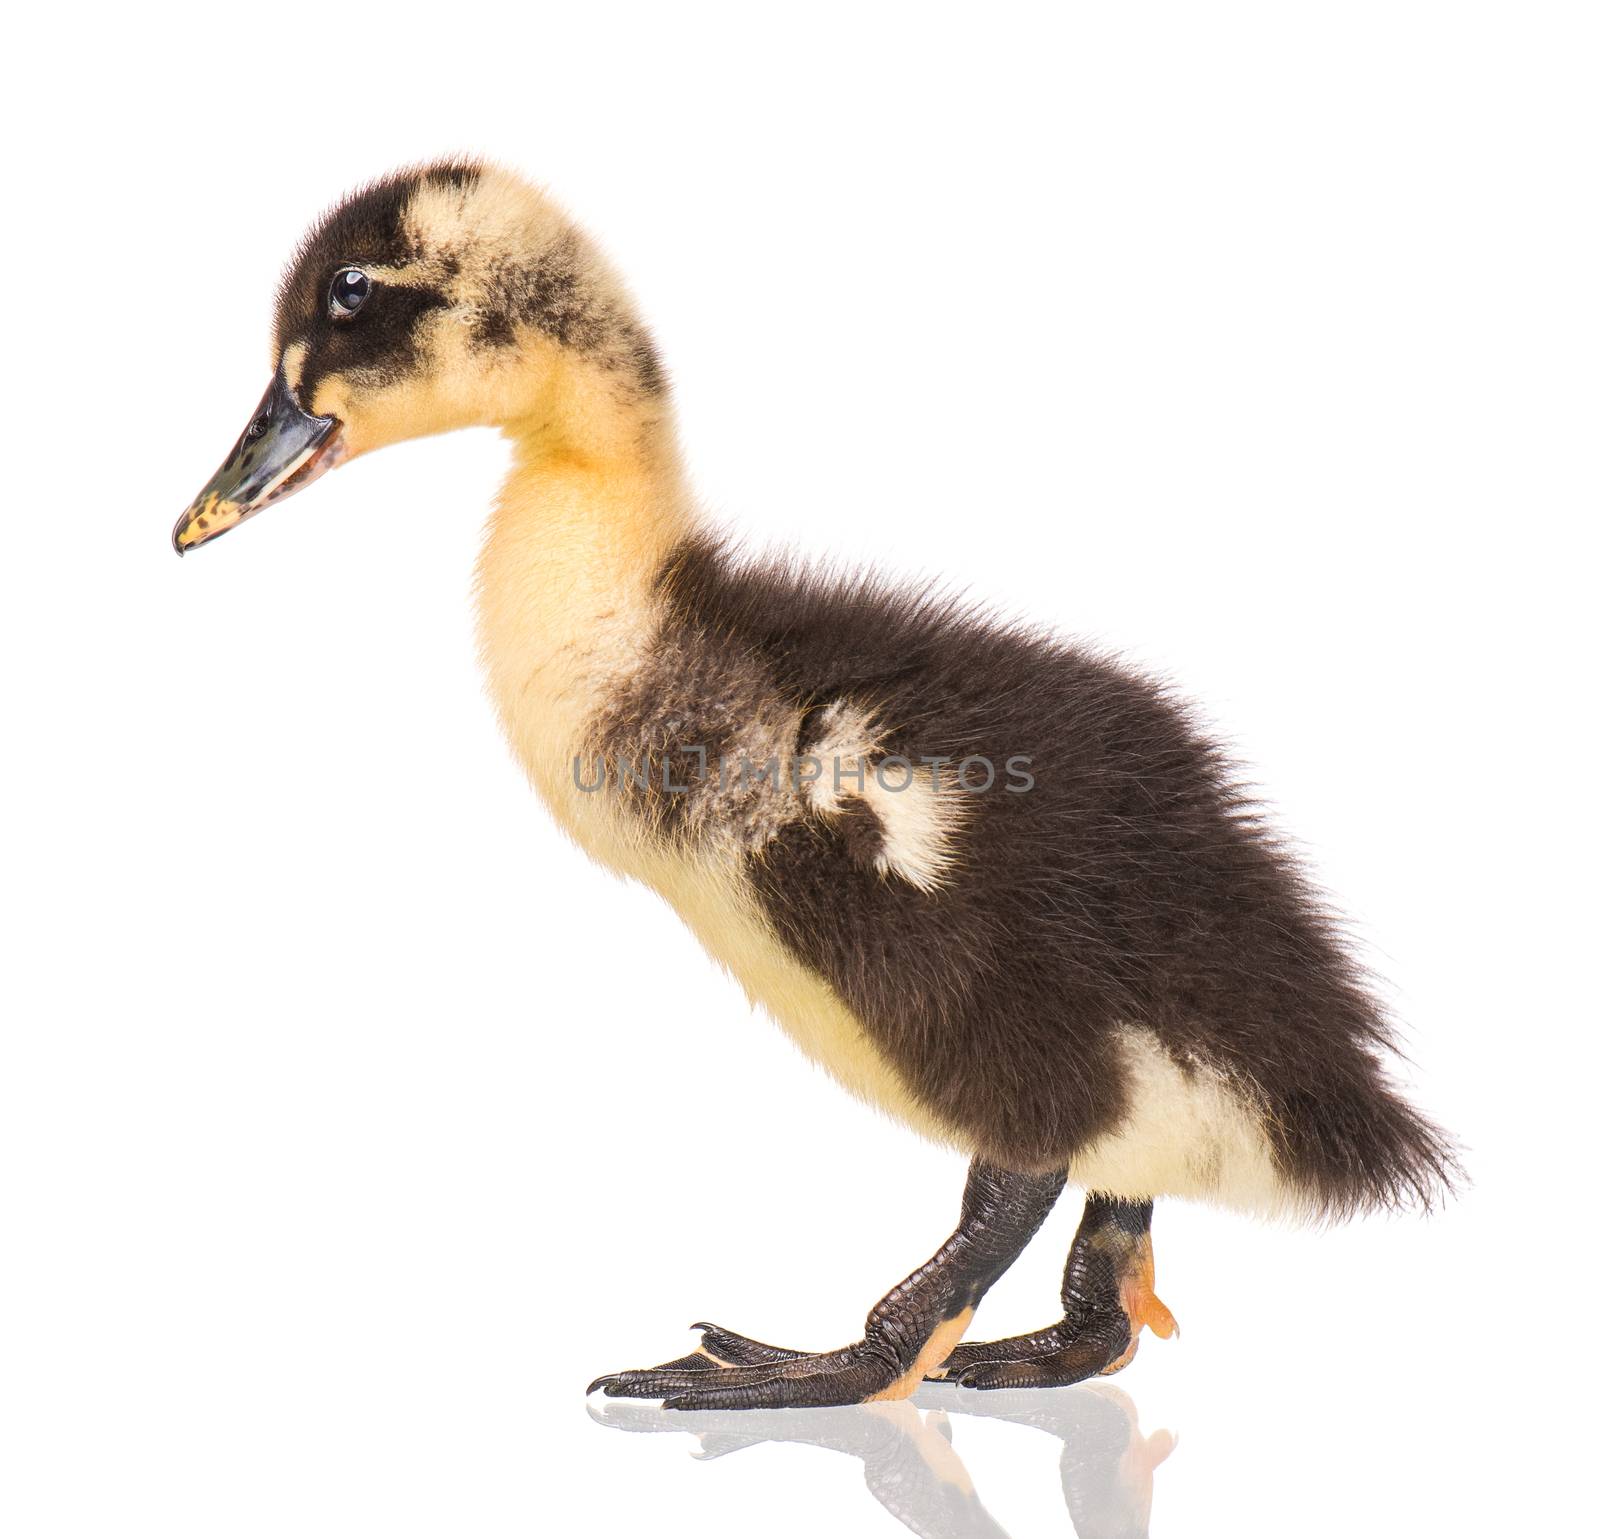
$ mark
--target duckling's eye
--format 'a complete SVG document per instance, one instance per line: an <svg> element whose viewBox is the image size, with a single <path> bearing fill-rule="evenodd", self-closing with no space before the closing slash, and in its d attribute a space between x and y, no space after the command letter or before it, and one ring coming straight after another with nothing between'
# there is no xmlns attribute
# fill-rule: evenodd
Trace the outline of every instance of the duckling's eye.
<svg viewBox="0 0 1600 1539"><path fill-rule="evenodd" d="M368 297L372 287L370 278L358 268L346 267L334 275L329 292L329 313L335 319L344 319L354 315Z"/></svg>

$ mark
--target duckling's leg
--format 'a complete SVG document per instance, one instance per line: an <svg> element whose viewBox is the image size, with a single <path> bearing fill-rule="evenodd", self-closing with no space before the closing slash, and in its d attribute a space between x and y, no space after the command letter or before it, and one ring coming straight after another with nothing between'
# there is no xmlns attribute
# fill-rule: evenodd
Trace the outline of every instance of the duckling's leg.
<svg viewBox="0 0 1600 1539"><path fill-rule="evenodd" d="M1153 1204L1090 1198L1070 1254L1063 1282L1064 1319L1042 1331L1000 1340L959 1345L927 1378L981 1388L1060 1386L1119 1370L1133 1360L1140 1332L1147 1325L1164 1339L1176 1333L1176 1322L1154 1291L1153 1254L1149 1231ZM807 1354L772 1346L708 1323L701 1323L702 1342L696 1351L662 1368L748 1365L786 1362Z"/></svg>
<svg viewBox="0 0 1600 1539"><path fill-rule="evenodd" d="M1068 1258L1062 1290L1064 1316L1055 1326L1025 1336L957 1346L929 1377L979 1389L1064 1386L1095 1375L1114 1373L1132 1361L1145 1325L1164 1339L1176 1333L1176 1321L1155 1293L1153 1253L1150 1231L1153 1203L1090 1197Z"/></svg>
<svg viewBox="0 0 1600 1539"><path fill-rule="evenodd" d="M652 1368L602 1376L589 1387L612 1396L662 1398L669 1409L727 1409L842 1405L909 1397L926 1373L948 1359L983 1295L1035 1234L1063 1188L1065 1174L1029 1175L1005 1171L976 1159L970 1168L958 1228L932 1258L893 1289L871 1310L862 1340L834 1352L792 1355L722 1331L717 1334L755 1349L744 1363L698 1353Z"/></svg>

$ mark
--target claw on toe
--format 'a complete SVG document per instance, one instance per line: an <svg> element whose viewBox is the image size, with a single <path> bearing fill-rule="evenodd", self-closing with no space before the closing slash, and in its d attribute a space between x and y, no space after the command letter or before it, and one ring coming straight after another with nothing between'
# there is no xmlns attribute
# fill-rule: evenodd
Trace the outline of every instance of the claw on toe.
<svg viewBox="0 0 1600 1539"><path fill-rule="evenodd" d="M805 1354L767 1345L703 1320L690 1327L701 1332L701 1341L690 1352L647 1369L611 1373L600 1376L589 1385L586 1394L602 1392L609 1397L625 1396L650 1397L669 1394L674 1389L704 1388L723 1381L707 1375L766 1367L773 1376L786 1364L802 1358Z"/></svg>

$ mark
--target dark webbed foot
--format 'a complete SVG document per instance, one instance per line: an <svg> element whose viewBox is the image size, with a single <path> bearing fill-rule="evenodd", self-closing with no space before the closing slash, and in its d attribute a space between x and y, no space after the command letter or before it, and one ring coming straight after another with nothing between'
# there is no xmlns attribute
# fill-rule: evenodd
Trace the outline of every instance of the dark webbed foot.
<svg viewBox="0 0 1600 1539"><path fill-rule="evenodd" d="M952 1381L968 1389L1002 1389L1064 1387L1098 1375L1114 1373L1132 1359L1135 1349L1129 1323L1119 1314L1104 1314L1071 1326L1067 1323L1027 1336L966 1345L929 1377L941 1381Z"/></svg>
<svg viewBox="0 0 1600 1539"><path fill-rule="evenodd" d="M908 1397L926 1374L946 1360L967 1326L981 1296L1033 1236L1059 1194L1065 1177L1022 1175L973 1162L956 1231L936 1255L883 1298L869 1316L862 1340L835 1351L813 1354L792 1353L705 1324L698 1350L653 1368L605 1375L589 1387L609 1395L661 1399L669 1409L698 1410L832 1406Z"/></svg>
<svg viewBox="0 0 1600 1539"><path fill-rule="evenodd" d="M839 1406L908 1396L922 1377L919 1360L905 1368L866 1339L833 1352L804 1355L778 1363L723 1367L711 1366L704 1359L699 1367L666 1366L604 1375L589 1387L609 1395L659 1399L671 1410L711 1410Z"/></svg>
<svg viewBox="0 0 1600 1539"><path fill-rule="evenodd" d="M1119 1370L1133 1360L1141 1331L1146 1325L1163 1338L1176 1332L1176 1321L1154 1292L1153 1251L1149 1232L1152 1204L1090 1198L1069 1258L1063 1285L1063 1320L1041 1331L1001 1340L959 1345L929 1377L979 1389L1058 1387Z"/></svg>

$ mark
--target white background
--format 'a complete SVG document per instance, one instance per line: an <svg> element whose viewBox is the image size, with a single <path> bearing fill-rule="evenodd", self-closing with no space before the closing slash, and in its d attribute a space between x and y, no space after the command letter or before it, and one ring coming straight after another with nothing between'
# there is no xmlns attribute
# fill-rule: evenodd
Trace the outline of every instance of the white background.
<svg viewBox="0 0 1600 1539"><path fill-rule="evenodd" d="M1161 1290L1185 1326L1118 1379L1144 1425L1180 1436L1154 1483L1154 1534L1547 1532L1581 1518L1592 1421L1593 759L1590 747L1597 384L1596 47L1585 6L1373 3L1068 7L369 5L33 9L11 23L5 113L4 990L0 1074L0 1521L7 1535L897 1534L849 1457L774 1442L702 1467L688 1433L636 1438L592 1424L581 1391L592 1374L680 1352L697 1317L804 1346L836 1345L954 1218L962 1167L846 1099L744 1004L653 897L613 884L555 835L504 752L476 678L467 593L478 530L506 453L487 432L404 446L350 467L192 560L173 559L168 527L234 440L265 383L272 285L306 222L353 183L411 157L484 150L550 183L630 273L674 374L690 461L710 506L751 533L954 576L1002 604L1116 646L1181 682L1248 760L1391 985L1424 1105L1461 1134L1476 1184L1440 1217L1298 1233L1169 1203L1156 1216ZM955 1446L991 1515L1013 1536L1067 1533L1053 1440L992 1418L952 1414ZM1051 1319L1075 1205L1068 1202L984 1310L985 1335Z"/></svg>

